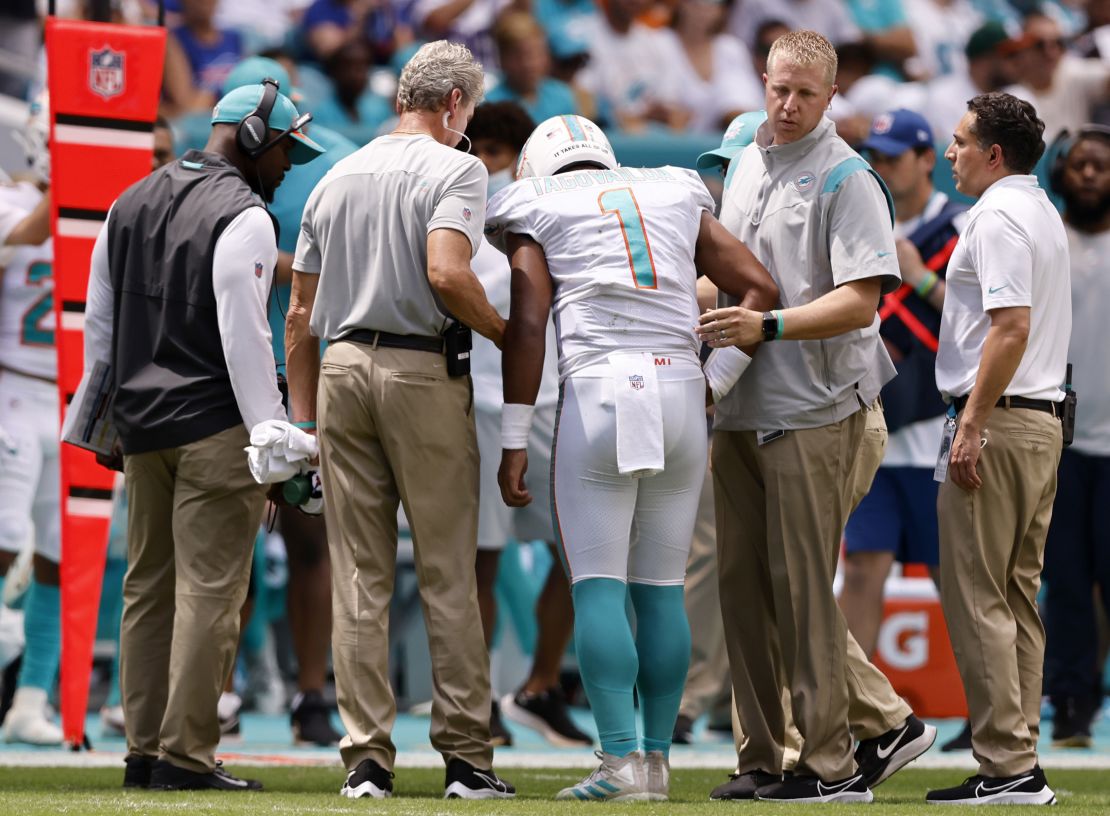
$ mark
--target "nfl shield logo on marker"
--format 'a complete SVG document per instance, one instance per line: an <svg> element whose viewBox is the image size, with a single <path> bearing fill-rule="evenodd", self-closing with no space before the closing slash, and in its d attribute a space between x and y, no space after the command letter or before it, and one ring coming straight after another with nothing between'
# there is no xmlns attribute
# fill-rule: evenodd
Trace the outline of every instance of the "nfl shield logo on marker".
<svg viewBox="0 0 1110 816"><path fill-rule="evenodd" d="M125 87L124 64L124 53L113 51L108 45L99 50L89 50L89 86L92 91L106 100L122 93Z"/></svg>
<svg viewBox="0 0 1110 816"><path fill-rule="evenodd" d="M645 386L644 376L636 374L638 375L629 375L629 381L630 385L633 390L643 390Z"/></svg>

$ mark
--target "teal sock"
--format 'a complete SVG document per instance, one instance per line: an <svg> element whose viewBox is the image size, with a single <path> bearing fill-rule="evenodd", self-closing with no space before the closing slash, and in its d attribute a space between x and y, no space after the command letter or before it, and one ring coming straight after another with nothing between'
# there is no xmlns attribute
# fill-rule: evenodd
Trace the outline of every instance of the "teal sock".
<svg viewBox="0 0 1110 816"><path fill-rule="evenodd" d="M640 670L636 681L644 723L643 752L660 751L668 757L674 727L683 693L691 655L691 637L684 604L684 589L683 585L663 586L630 583L629 589L637 620L636 648Z"/></svg>
<svg viewBox="0 0 1110 816"><path fill-rule="evenodd" d="M575 614L574 639L582 680L598 730L603 752L622 757L638 748L633 694L638 668L637 653L625 607L627 588L623 582L607 578L593 578L574 583L572 592Z"/></svg>
<svg viewBox="0 0 1110 816"><path fill-rule="evenodd" d="M35 687L51 692L58 669L60 657L60 587L43 584L33 578L24 609L24 627L26 643L21 670L18 681L18 687Z"/></svg>

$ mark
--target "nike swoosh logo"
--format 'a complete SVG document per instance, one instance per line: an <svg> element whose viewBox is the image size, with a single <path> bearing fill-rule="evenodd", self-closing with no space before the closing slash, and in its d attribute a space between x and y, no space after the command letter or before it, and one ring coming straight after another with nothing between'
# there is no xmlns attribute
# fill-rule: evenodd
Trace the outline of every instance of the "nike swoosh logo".
<svg viewBox="0 0 1110 816"><path fill-rule="evenodd" d="M1002 286L994 288L988 288L988 294L993 294L1002 290L1006 288L1010 285L1008 284Z"/></svg>
<svg viewBox="0 0 1110 816"><path fill-rule="evenodd" d="M976 793L977 795L981 794L992 795L1009 791L1033 779L1033 776L1029 775L1000 786L992 787L988 787L982 782L977 786Z"/></svg>
<svg viewBox="0 0 1110 816"><path fill-rule="evenodd" d="M498 790L502 790L502 783L497 779L478 771L474 771L475 776L483 780L492 788Z"/></svg>
<svg viewBox="0 0 1110 816"><path fill-rule="evenodd" d="M876 751L878 758L883 760L887 759L896 746L900 743L901 739L908 729L908 725L901 730L887 746L883 747L879 747Z"/></svg>
<svg viewBox="0 0 1110 816"><path fill-rule="evenodd" d="M858 781L862 775L858 775L836 785L826 785L819 779L817 787L819 796L826 796L844 791Z"/></svg>

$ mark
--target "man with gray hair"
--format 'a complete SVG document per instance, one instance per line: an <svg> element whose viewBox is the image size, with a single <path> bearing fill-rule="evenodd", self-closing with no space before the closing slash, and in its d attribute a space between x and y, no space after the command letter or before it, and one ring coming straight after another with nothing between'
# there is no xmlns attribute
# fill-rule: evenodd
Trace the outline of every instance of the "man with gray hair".
<svg viewBox="0 0 1110 816"><path fill-rule="evenodd" d="M304 429L319 433L326 519L333 572L333 654L339 711L347 732L339 746L349 774L340 793L350 798L391 796L395 749L389 734L397 711L388 675L388 617L396 561L398 503L402 504L412 529L416 568L429 638L433 678L431 740L446 762L446 798L509 798L516 791L491 771L489 663L480 621L475 574L479 465L469 372L470 329L501 345L504 325L469 265L482 240L488 175L478 158L454 149L483 95L483 70L464 46L438 41L421 46L399 77L397 128L337 163L313 191L305 208L293 265L294 277L285 334L292 417ZM320 361L319 338L330 344Z"/></svg>

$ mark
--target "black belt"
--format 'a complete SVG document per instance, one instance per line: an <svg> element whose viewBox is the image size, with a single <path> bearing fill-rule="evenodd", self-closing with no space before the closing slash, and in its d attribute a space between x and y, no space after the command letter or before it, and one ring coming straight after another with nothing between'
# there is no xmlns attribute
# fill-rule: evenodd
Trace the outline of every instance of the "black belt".
<svg viewBox="0 0 1110 816"><path fill-rule="evenodd" d="M1003 396L997 402L995 407L1009 409L1016 408L1033 410L1048 413L1057 418L1061 418L1063 411L1063 403L1046 400L1033 399L1016 396ZM953 403L957 411L962 411L970 397L966 395L954 399Z"/></svg>
<svg viewBox="0 0 1110 816"><path fill-rule="evenodd" d="M437 336L400 335L382 331L376 331L361 329L356 329L342 336L337 340L347 340L376 347L381 347L407 349L442 354L444 349L444 342L442 338Z"/></svg>

